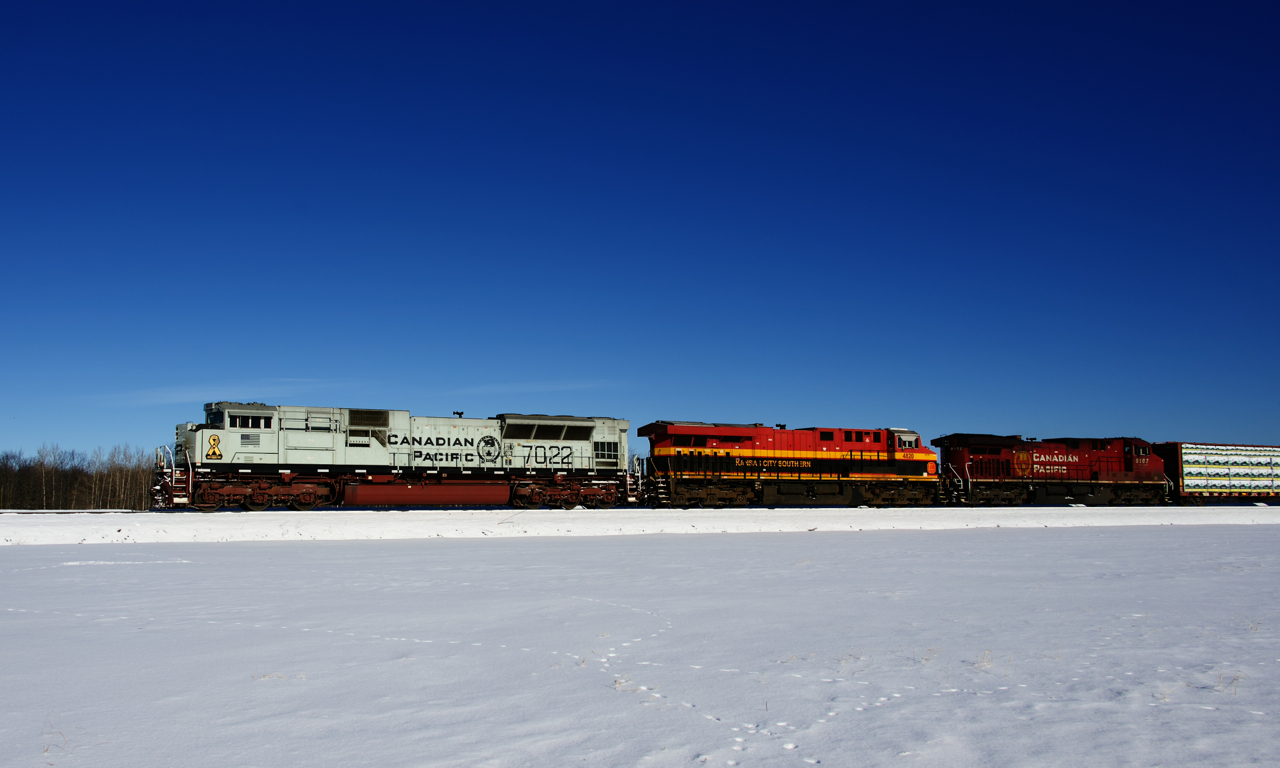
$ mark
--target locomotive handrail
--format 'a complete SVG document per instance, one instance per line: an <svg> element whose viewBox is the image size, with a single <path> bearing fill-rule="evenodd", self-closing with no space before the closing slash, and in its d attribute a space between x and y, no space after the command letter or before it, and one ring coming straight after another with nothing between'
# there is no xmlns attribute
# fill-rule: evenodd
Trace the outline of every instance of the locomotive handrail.
<svg viewBox="0 0 1280 768"><path fill-rule="evenodd" d="M165 445L156 448L157 461L158 467L162 472L176 467L176 460L169 446ZM169 462L165 464L165 454L168 454Z"/></svg>
<svg viewBox="0 0 1280 768"><path fill-rule="evenodd" d="M186 491L188 498L188 503L190 503L190 499L193 492L193 474L191 464L190 452L184 446L184 456L186 460ZM176 467L176 458L175 460L175 469Z"/></svg>

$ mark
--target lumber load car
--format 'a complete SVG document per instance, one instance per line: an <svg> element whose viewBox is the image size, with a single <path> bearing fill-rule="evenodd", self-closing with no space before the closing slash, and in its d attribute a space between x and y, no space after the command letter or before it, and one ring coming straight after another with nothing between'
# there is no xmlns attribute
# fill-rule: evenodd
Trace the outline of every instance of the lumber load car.
<svg viewBox="0 0 1280 768"><path fill-rule="evenodd" d="M937 496L937 456L922 444L918 434L906 429L852 429L816 427L803 429L769 428L761 424L734 424L658 421L639 428L636 435L650 439L650 457L645 461L642 503L654 506L708 506L787 505L912 506L933 504Z"/></svg>
<svg viewBox="0 0 1280 768"><path fill-rule="evenodd" d="M1166 442L1153 445L1153 451L1163 460L1165 472L1171 483L1171 498L1177 504L1203 504L1207 501L1247 501L1269 503L1280 501L1280 446L1267 446Z"/></svg>
<svg viewBox="0 0 1280 768"><path fill-rule="evenodd" d="M207 510L237 506L250 511L281 504L300 511L319 505L396 506L509 505L522 508L542 506L605 508L628 499L627 434L630 422L613 418L507 414L485 419L410 416L410 411L276 406L255 403L221 402L205 404L204 422L177 424L175 444L158 449L153 495L156 507Z"/></svg>
<svg viewBox="0 0 1280 768"><path fill-rule="evenodd" d="M940 491L942 503L969 505L1071 504L1097 505L1120 504L1158 504L1166 502L1168 484L1164 471L1164 462L1147 441L1136 438L1057 438L1042 440L1012 436L956 433L936 438L930 443L940 449Z"/></svg>

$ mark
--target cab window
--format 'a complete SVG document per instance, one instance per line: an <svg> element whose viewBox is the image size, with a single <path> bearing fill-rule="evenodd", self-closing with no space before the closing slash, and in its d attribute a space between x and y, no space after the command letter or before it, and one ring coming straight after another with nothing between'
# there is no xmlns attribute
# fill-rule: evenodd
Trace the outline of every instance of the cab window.
<svg viewBox="0 0 1280 768"><path fill-rule="evenodd" d="M248 429L271 429L273 419L269 416L255 416L231 414L229 417L230 421L229 425L231 428Z"/></svg>

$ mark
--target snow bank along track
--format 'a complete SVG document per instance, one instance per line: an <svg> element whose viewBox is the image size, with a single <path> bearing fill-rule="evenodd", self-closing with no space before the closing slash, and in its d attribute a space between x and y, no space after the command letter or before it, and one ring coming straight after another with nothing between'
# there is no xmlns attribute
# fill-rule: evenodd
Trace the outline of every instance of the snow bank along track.
<svg viewBox="0 0 1280 768"><path fill-rule="evenodd" d="M1067 507L862 509L810 508L727 510L673 510L621 509L609 511L480 509L476 510L259 512L202 514L141 513L62 514L56 515L0 514L0 545L39 544L337 540L589 536L692 533L837 532L987 528L1189 525L1280 525L1280 507L1181 507L1161 506L1096 509Z"/></svg>

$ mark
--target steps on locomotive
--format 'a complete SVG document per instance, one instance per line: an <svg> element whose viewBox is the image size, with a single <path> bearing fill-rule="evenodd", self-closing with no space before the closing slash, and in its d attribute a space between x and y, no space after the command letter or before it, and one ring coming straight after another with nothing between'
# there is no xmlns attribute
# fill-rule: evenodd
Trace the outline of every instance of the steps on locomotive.
<svg viewBox="0 0 1280 768"><path fill-rule="evenodd" d="M172 501L175 504L185 504L189 503L188 488L188 471L184 468L174 468L168 471L169 478L168 479Z"/></svg>

